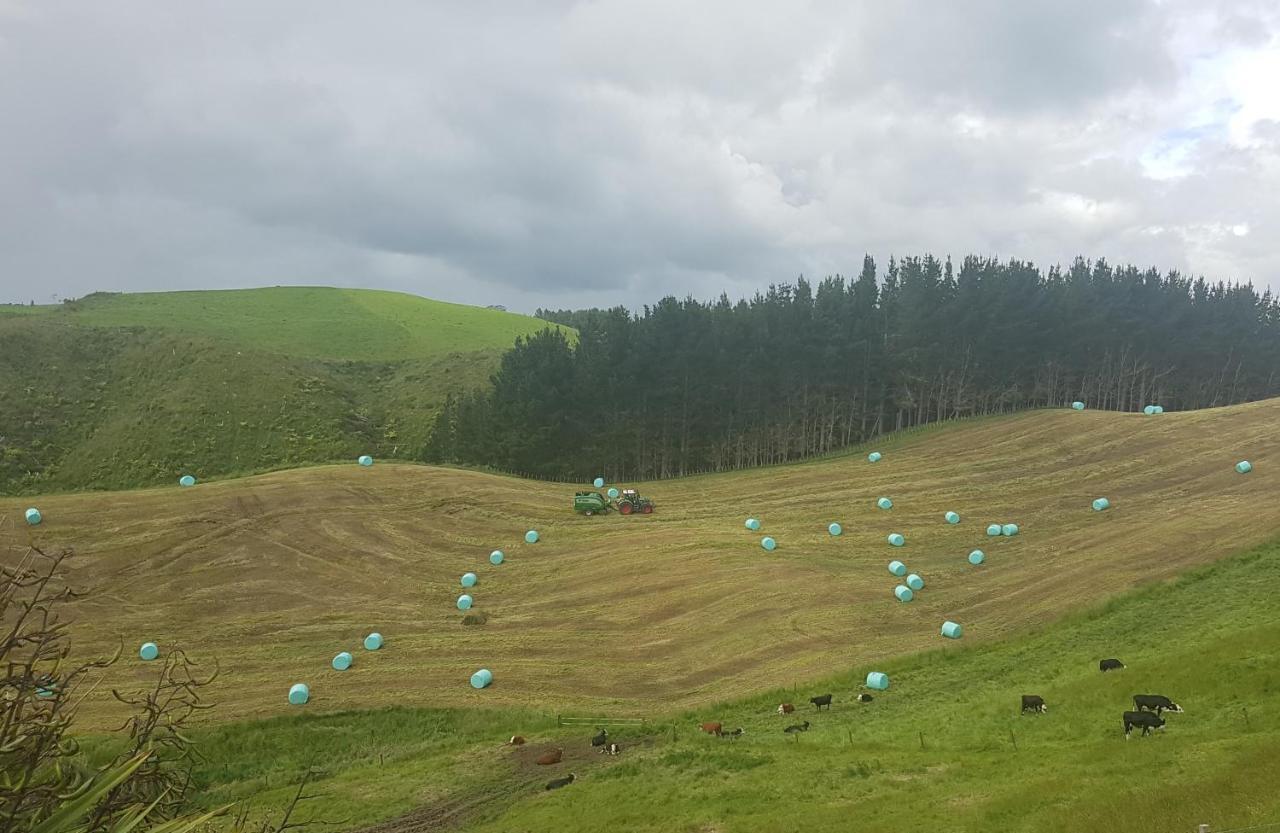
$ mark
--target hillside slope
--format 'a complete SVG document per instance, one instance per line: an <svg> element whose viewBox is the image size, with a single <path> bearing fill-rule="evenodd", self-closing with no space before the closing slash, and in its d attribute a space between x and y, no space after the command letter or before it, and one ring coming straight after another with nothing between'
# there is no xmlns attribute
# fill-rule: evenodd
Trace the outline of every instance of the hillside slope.
<svg viewBox="0 0 1280 833"><path fill-rule="evenodd" d="M321 467L179 489L0 500L1 513L15 522L0 532L10 552L32 540L46 547L73 546L81 556L76 581L99 592L78 606L80 650L100 651L150 640L220 657L228 673L215 695L222 715L255 716L283 713L289 683L310 681L313 711L394 704L527 706L645 713L767 690L939 644L942 620L962 622L968 642L986 642L1043 623L1079 607L1267 540L1280 528L1279 399L1224 409L1156 416L1046 411L968 423L889 440L877 465L858 454L793 466L641 485L659 502L654 516L583 518L570 513L571 487L455 470L399 465ZM328 670L327 661L374 629L385 634L388 646L342 675ZM895 602L886 563L900 557L929 584L910 605ZM455 605L459 576L470 569L481 576L473 595L488 624L462 628ZM988 539L983 530L991 521L1021 524L1016 538ZM481 693L466 685L472 670L492 668L496 683ZM20 511L33 502L47 515L45 525L22 526ZM973 568L965 557L976 546L987 551L987 563ZM486 557L494 547L506 550L508 562L492 568ZM764 520L762 534L742 530L747 515ZM112 671L126 679L143 672L134 661ZM1114 508L1094 513L1089 502L1103 494ZM766 532L779 542L771 555L757 543ZM1237 475L1233 463L1247 456L1255 472ZM886 534L904 533L907 546L891 549ZM529 527L541 530L541 543L521 543ZM896 502L888 513L874 508L880 494ZM845 525L843 537L827 535L831 520ZM962 514L958 526L943 523L947 509Z"/></svg>
<svg viewBox="0 0 1280 833"><path fill-rule="evenodd" d="M537 319L388 292L315 288L276 288L255 290L94 296L60 307L0 308L0 493L133 487L171 482L183 472L202 477L349 458L360 453L414 458L426 441L435 413L449 394L484 384L503 350L518 338L548 326Z"/></svg>

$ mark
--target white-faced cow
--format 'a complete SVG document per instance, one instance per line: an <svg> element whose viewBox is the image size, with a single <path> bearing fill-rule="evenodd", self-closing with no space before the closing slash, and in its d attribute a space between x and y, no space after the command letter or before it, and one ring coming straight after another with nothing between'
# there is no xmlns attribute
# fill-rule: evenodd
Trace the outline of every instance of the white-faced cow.
<svg viewBox="0 0 1280 833"><path fill-rule="evenodd" d="M1149 735L1152 729L1164 729L1166 722L1163 718L1149 712L1137 711L1126 711L1123 715L1124 732L1126 740L1130 738L1130 731L1136 727L1141 727L1143 736Z"/></svg>
<svg viewBox="0 0 1280 833"><path fill-rule="evenodd" d="M778 707L777 712L781 715L785 715L793 713L795 708L793 704L789 703L781 703Z"/></svg>
<svg viewBox="0 0 1280 833"><path fill-rule="evenodd" d="M862 703L868 703L873 701L873 696L869 694L865 693L861 693L856 696L857 702Z"/></svg>
<svg viewBox="0 0 1280 833"><path fill-rule="evenodd" d="M1136 711L1142 711L1146 710L1155 711L1158 715L1165 711L1169 711L1173 713L1182 713L1183 709L1168 698L1161 695L1140 694L1133 697L1133 701Z"/></svg>
<svg viewBox="0 0 1280 833"><path fill-rule="evenodd" d="M1041 696L1037 695L1022 695L1021 700L1021 709L1022 713L1030 712L1041 713L1047 712L1047 706Z"/></svg>

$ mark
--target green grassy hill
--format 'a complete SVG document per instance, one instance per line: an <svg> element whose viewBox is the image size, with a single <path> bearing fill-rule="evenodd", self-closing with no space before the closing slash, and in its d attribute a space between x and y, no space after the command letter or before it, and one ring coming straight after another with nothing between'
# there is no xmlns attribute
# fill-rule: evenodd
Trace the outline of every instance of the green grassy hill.
<svg viewBox="0 0 1280 833"><path fill-rule="evenodd" d="M517 338L548 326L537 319L388 292L315 288L273 288L255 290L94 296L56 307L0 307L0 489L0 493L115 488L168 483L184 472L202 478L353 457L363 453L414 458L425 442L435 413L448 394L484 384L502 352Z"/></svg>

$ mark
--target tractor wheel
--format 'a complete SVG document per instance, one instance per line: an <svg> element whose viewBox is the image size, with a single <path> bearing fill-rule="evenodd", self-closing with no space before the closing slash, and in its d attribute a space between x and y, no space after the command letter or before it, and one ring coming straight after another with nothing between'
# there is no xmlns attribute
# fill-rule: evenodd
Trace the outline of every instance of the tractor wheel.
<svg viewBox="0 0 1280 833"><path fill-rule="evenodd" d="M628 515L632 513L633 509L632 505L625 502L619 505L619 512L624 515Z"/></svg>
<svg viewBox="0 0 1280 833"><path fill-rule="evenodd" d="M652 514L653 510L653 506L650 504L645 504L641 510L643 514Z"/></svg>

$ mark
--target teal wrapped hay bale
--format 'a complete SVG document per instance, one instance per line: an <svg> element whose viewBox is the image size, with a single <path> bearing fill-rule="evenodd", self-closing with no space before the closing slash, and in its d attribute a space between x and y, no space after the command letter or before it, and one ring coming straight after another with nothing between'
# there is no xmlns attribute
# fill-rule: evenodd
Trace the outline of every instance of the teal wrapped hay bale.
<svg viewBox="0 0 1280 833"><path fill-rule="evenodd" d="M771 537L767 536L761 539L761 546L767 551L772 551L776 549L776 541Z"/></svg>
<svg viewBox="0 0 1280 833"><path fill-rule="evenodd" d="M888 569L892 575L900 577L905 575L907 571L906 565L902 562L898 560L889 562Z"/></svg>
<svg viewBox="0 0 1280 833"><path fill-rule="evenodd" d="M1018 525L1010 523L1011 524L1004 524L1001 529L1001 534L1006 537L1012 537L1017 535L1019 531Z"/></svg>
<svg viewBox="0 0 1280 833"><path fill-rule="evenodd" d="M976 566L982 564L985 560L985 554L981 549L976 549L969 554L968 559L969 563Z"/></svg>
<svg viewBox="0 0 1280 833"><path fill-rule="evenodd" d="M880 672L869 672L866 678L865 686L871 689L883 691L888 689L890 685L889 677L885 674Z"/></svg>
<svg viewBox="0 0 1280 833"><path fill-rule="evenodd" d="M596 477L593 482L593 486L598 489L604 487L605 481L603 477Z"/></svg>
<svg viewBox="0 0 1280 833"><path fill-rule="evenodd" d="M1077 411L1081 411L1085 409L1085 403L1081 401L1076 401L1072 403L1072 409Z"/></svg>
<svg viewBox="0 0 1280 833"><path fill-rule="evenodd" d="M179 481L180 487L193 487L196 483L196 478L190 475L183 475Z"/></svg>
<svg viewBox="0 0 1280 833"><path fill-rule="evenodd" d="M373 458L368 455L361 455L358 459L358 464L364 467L368 467L373 465Z"/></svg>
<svg viewBox="0 0 1280 833"><path fill-rule="evenodd" d="M1235 465L1235 470L1239 473L1243 474L1251 472L1252 466L1250 462L1246 460L1242 460Z"/></svg>
<svg viewBox="0 0 1280 833"><path fill-rule="evenodd" d="M1110 501L1105 497L1100 497L1093 500L1092 505L1093 510L1100 512L1110 508Z"/></svg>
<svg viewBox="0 0 1280 833"><path fill-rule="evenodd" d="M473 598L468 594L461 594L456 601L456 605L459 610L465 611L470 609L473 604Z"/></svg>
<svg viewBox="0 0 1280 833"><path fill-rule="evenodd" d="M899 585L894 589L894 594L900 602L911 602L915 594L907 585Z"/></svg>
<svg viewBox="0 0 1280 833"><path fill-rule="evenodd" d="M828 525L829 534L832 536L841 536L843 531L841 524L834 522Z"/></svg>
<svg viewBox="0 0 1280 833"><path fill-rule="evenodd" d="M615 500L621 495L618 489L614 487L610 487L606 492L608 499Z"/></svg>
<svg viewBox="0 0 1280 833"><path fill-rule="evenodd" d="M151 661L156 659L159 655L158 646L153 642L147 642L142 644L139 650L139 658L145 661Z"/></svg>
<svg viewBox="0 0 1280 833"><path fill-rule="evenodd" d="M1153 413L1158 415L1159 414L1163 414L1164 410L1162 406L1156 405L1154 408Z"/></svg>
<svg viewBox="0 0 1280 833"><path fill-rule="evenodd" d="M754 531L758 531L761 527L761 521L755 518L749 518L745 521L744 525L747 530Z"/></svg>
<svg viewBox="0 0 1280 833"><path fill-rule="evenodd" d="M39 525L42 521L42 513L36 507L30 507L25 512L25 519L28 525Z"/></svg>
<svg viewBox="0 0 1280 833"><path fill-rule="evenodd" d="M944 516L946 523L954 525L960 523L960 518L959 514L953 511L947 511Z"/></svg>
<svg viewBox="0 0 1280 833"><path fill-rule="evenodd" d="M907 586L913 591L919 591L924 589L925 583L923 579L917 574L913 573L907 576L906 581Z"/></svg>
<svg viewBox="0 0 1280 833"><path fill-rule="evenodd" d="M332 668L339 671L345 671L351 667L353 660L352 654L344 651L335 655L331 662Z"/></svg>
<svg viewBox="0 0 1280 833"><path fill-rule="evenodd" d="M468 572L463 574L460 580L460 583L463 588L470 588L475 586L478 580L477 575L472 572Z"/></svg>
<svg viewBox="0 0 1280 833"><path fill-rule="evenodd" d="M495 566L500 565L504 562L505 556L502 550L496 550L490 553L489 559L490 563Z"/></svg>
<svg viewBox="0 0 1280 833"><path fill-rule="evenodd" d="M888 497L880 497L877 501L877 507L883 510L890 510L893 506L893 502Z"/></svg>
<svg viewBox="0 0 1280 833"><path fill-rule="evenodd" d="M533 544L538 542L540 538L539 534L536 530L532 530L527 531L524 537L526 543Z"/></svg>
<svg viewBox="0 0 1280 833"><path fill-rule="evenodd" d="M998 524L992 524L987 527L986 534L991 537L996 537L1002 535L1002 527Z"/></svg>
<svg viewBox="0 0 1280 833"><path fill-rule="evenodd" d="M303 683L296 683L289 689L288 698L289 703L293 705L303 705L307 703L309 699L309 687Z"/></svg>
<svg viewBox="0 0 1280 833"><path fill-rule="evenodd" d="M880 452L876 451L869 454L867 458L870 463L875 463L881 460L882 456Z"/></svg>
<svg viewBox="0 0 1280 833"><path fill-rule="evenodd" d="M472 687L478 690L486 687L491 684L493 677L492 672L483 668L471 674L470 683Z"/></svg>
<svg viewBox="0 0 1280 833"><path fill-rule="evenodd" d="M963 630L961 625L952 621L945 621L941 628L941 635L950 639L957 639L961 638Z"/></svg>
<svg viewBox="0 0 1280 833"><path fill-rule="evenodd" d="M383 644L383 638L380 633L374 632L365 637L363 641L363 645L365 649L370 651L379 650Z"/></svg>
<svg viewBox="0 0 1280 833"><path fill-rule="evenodd" d="M895 547L902 547L905 543L905 539L903 535L899 533L892 533L886 537L889 544Z"/></svg>
<svg viewBox="0 0 1280 833"><path fill-rule="evenodd" d="M1155 406L1151 405L1146 405L1143 410L1144 414L1149 415L1154 415L1156 412Z"/></svg>

